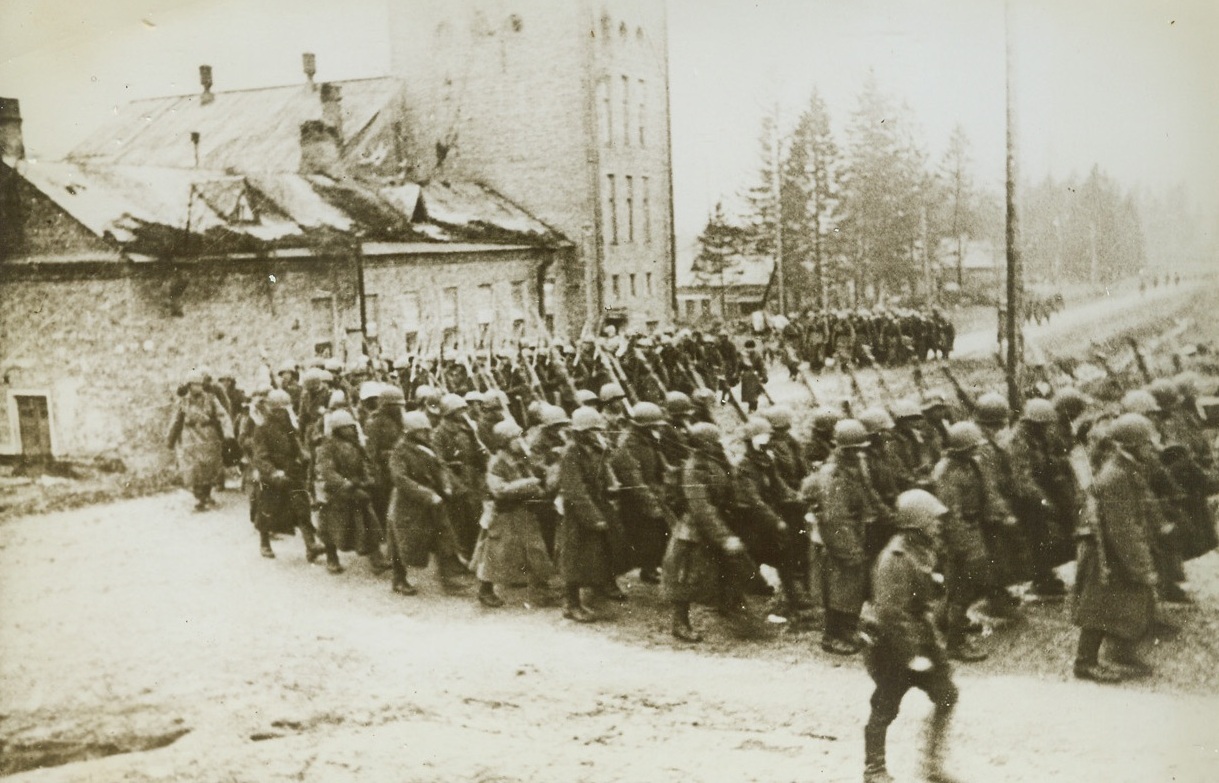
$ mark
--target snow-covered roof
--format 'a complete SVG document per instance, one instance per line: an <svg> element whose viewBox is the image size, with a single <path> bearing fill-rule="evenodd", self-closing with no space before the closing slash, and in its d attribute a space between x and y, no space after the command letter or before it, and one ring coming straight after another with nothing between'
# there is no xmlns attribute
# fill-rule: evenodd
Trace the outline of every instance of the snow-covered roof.
<svg viewBox="0 0 1219 783"><path fill-rule="evenodd" d="M679 245L677 255L676 281L679 288L699 287L710 288L746 286L766 286L769 282L774 266L774 259L769 256L739 254L730 256L722 277L717 271L707 271L698 269L699 242L695 241Z"/></svg>

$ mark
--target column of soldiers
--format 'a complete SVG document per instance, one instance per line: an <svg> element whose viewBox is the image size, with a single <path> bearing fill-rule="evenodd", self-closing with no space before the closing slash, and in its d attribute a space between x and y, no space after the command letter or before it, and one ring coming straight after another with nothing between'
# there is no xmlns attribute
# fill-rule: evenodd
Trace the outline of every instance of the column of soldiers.
<svg viewBox="0 0 1219 783"><path fill-rule="evenodd" d="M955 699L948 662L983 660L982 633L1019 619L1023 600L1062 600L1068 593L1061 567L1075 560L1074 617L1081 631L1073 669L1077 677L1110 684L1151 673L1135 647L1150 634L1166 635L1162 604L1188 602L1183 564L1219 546L1208 498L1219 491L1214 454L1198 414L1195 376L1155 380L1108 407L1072 388L1029 400L1016 412L995 392L972 399L958 387L958 406L934 391L857 411L821 405L806 417L773 402L750 415L736 402L725 372L765 371L761 358L733 352L717 338L692 343L704 352L692 363L674 343L587 342L571 354L522 346L519 356L428 364L408 355L392 371L369 362L281 368L276 387L261 388L231 416L248 471L251 515L264 557L274 557L273 539L300 530L309 562L324 556L330 573L342 573L341 552L356 552L402 596L414 595L432 560L439 589L449 594L475 593L483 607L500 607L513 588L526 587L529 605L561 604L563 617L582 624L606 618L605 603L630 600L619 579L637 569L639 590L657 589L671 607L670 632L686 644L703 639L690 616L692 604L709 605L735 636L759 637L766 626L749 596L769 596L765 612L795 633L818 629L823 650L846 657L863 651L877 688L867 732L868 779L884 780L884 733L908 687L926 688L937 705L934 737L940 737ZM206 400L237 399L240 393L192 376L183 404L188 411L176 430L225 413ZM680 358L665 366L640 348L668 348ZM716 424L730 408L744 420L728 434ZM938 770L938 738L929 746L929 765ZM682 377L688 392L666 385Z"/></svg>

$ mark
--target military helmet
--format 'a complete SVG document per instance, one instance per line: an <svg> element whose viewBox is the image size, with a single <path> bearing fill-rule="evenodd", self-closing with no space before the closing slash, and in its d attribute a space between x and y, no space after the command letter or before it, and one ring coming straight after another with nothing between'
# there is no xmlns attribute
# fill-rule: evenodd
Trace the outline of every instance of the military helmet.
<svg viewBox="0 0 1219 783"><path fill-rule="evenodd" d="M924 413L928 413L938 408L947 407L947 397L942 391L932 391L925 395L922 401L921 408Z"/></svg>
<svg viewBox="0 0 1219 783"><path fill-rule="evenodd" d="M793 422L793 414L791 410L788 406L780 404L781 405L775 405L762 411L762 416L769 422L773 429L778 430L789 430Z"/></svg>
<svg viewBox="0 0 1219 783"><path fill-rule="evenodd" d="M665 407L670 416L679 416L688 414L693 411L693 404L689 396L682 392L678 391L671 391L666 394L665 401Z"/></svg>
<svg viewBox="0 0 1219 783"><path fill-rule="evenodd" d="M771 424L767 419L757 416L753 416L748 419L744 426L743 435L746 440L762 435L770 435L774 429Z"/></svg>
<svg viewBox="0 0 1219 783"><path fill-rule="evenodd" d="M412 411L404 414L402 420L404 431L408 433L426 431L430 431L432 428L431 422L426 413L419 411Z"/></svg>
<svg viewBox="0 0 1219 783"><path fill-rule="evenodd" d="M442 416L447 416L466 411L468 407L466 402L462 396L454 393L443 394L439 402L439 409Z"/></svg>
<svg viewBox="0 0 1219 783"><path fill-rule="evenodd" d="M484 400L484 395L476 390L471 390L464 395L463 398L468 405L478 404L481 405Z"/></svg>
<svg viewBox="0 0 1219 783"><path fill-rule="evenodd" d="M634 424L642 426L651 426L664 423L664 416L659 406L653 403L645 401L641 401L630 410L630 416Z"/></svg>
<svg viewBox="0 0 1219 783"><path fill-rule="evenodd" d="M502 446L521 437L523 431L519 424L511 418L507 418L495 424L492 430L492 434L498 444Z"/></svg>
<svg viewBox="0 0 1219 783"><path fill-rule="evenodd" d="M425 384L419 386L415 389L414 396L415 400L421 404L434 404L439 401L441 394L435 387Z"/></svg>
<svg viewBox="0 0 1219 783"><path fill-rule="evenodd" d="M188 385L203 385L205 382L205 378L202 372L196 369L188 373L185 378L185 383Z"/></svg>
<svg viewBox="0 0 1219 783"><path fill-rule="evenodd" d="M1089 404L1089 398L1077 389L1073 387L1065 387L1057 392L1052 399L1052 403L1056 410L1069 419L1073 420L1083 413Z"/></svg>
<svg viewBox="0 0 1219 783"><path fill-rule="evenodd" d="M691 395L691 400L696 403L708 405L715 401L715 393L711 389L704 387L694 389Z"/></svg>
<svg viewBox="0 0 1219 783"><path fill-rule="evenodd" d="M1001 426L1007 423L1010 412L1006 399L1000 394L995 392L987 392L979 397L975 404L975 419L982 424L992 426Z"/></svg>
<svg viewBox="0 0 1219 783"><path fill-rule="evenodd" d="M483 406L491 410L505 410L508 406L508 401L507 396L502 390L493 388L490 389L481 396L481 401Z"/></svg>
<svg viewBox="0 0 1219 783"><path fill-rule="evenodd" d="M328 414L326 420L326 427L332 432L342 427L355 427L357 424L355 419L350 412L344 409L339 409Z"/></svg>
<svg viewBox="0 0 1219 783"><path fill-rule="evenodd" d="M336 358L325 359L325 361L322 368L332 373L341 373L343 370L343 365L342 361Z"/></svg>
<svg viewBox="0 0 1219 783"><path fill-rule="evenodd" d="M334 409L348 405L347 404L347 397L345 392L339 389L337 389L332 391L328 399L327 407L330 409Z"/></svg>
<svg viewBox="0 0 1219 783"><path fill-rule="evenodd" d="M928 533L936 521L948 513L948 508L931 493L921 489L912 489L901 493L896 500L895 526L899 529L914 530Z"/></svg>
<svg viewBox="0 0 1219 783"><path fill-rule="evenodd" d="M626 395L621 385L614 383L608 383L601 386L598 397L601 403L606 404L619 400L625 399Z"/></svg>
<svg viewBox="0 0 1219 783"><path fill-rule="evenodd" d="M1022 414L1022 418L1033 423L1048 424L1057 421L1057 414L1052 404L1047 400L1040 398L1030 398L1025 404Z"/></svg>
<svg viewBox="0 0 1219 783"><path fill-rule="evenodd" d="M710 448L718 448L721 444L720 440L721 434L719 429L716 425L706 422L698 422L690 427L688 431L691 445L697 448L707 449Z"/></svg>
<svg viewBox="0 0 1219 783"><path fill-rule="evenodd" d="M1192 371L1185 371L1176 375L1173 379L1179 395L1188 398L1193 398L1197 396L1199 392L1199 384L1200 380L1198 374Z"/></svg>
<svg viewBox="0 0 1219 783"><path fill-rule="evenodd" d="M382 384L375 381L366 381L361 383L358 389L358 393L360 401L366 401L374 399L378 399L382 388Z"/></svg>
<svg viewBox="0 0 1219 783"><path fill-rule="evenodd" d="M598 395L593 391L585 389L578 389L575 393L575 399L578 405L583 406L587 406L591 403L598 403Z"/></svg>
<svg viewBox="0 0 1219 783"><path fill-rule="evenodd" d="M856 448L868 445L868 433L864 425L856 419L842 419L835 424L833 432L833 439L836 446L840 448Z"/></svg>
<svg viewBox="0 0 1219 783"><path fill-rule="evenodd" d="M379 404L383 406L397 405L404 406L406 401L404 392L399 386L392 384L385 384L381 390L379 396Z"/></svg>
<svg viewBox="0 0 1219 783"><path fill-rule="evenodd" d="M281 362L277 369L277 374L291 373L295 374L297 371L296 363L291 360L286 360Z"/></svg>
<svg viewBox="0 0 1219 783"><path fill-rule="evenodd" d="M593 430L604 430L607 425L605 418L597 411L588 407L582 407L576 409L572 416L571 421L572 431L581 432Z"/></svg>
<svg viewBox="0 0 1219 783"><path fill-rule="evenodd" d="M946 444L946 450L952 452L964 452L975 448L985 443L985 437L980 428L973 421L961 421L950 425L947 431Z"/></svg>
<svg viewBox="0 0 1219 783"><path fill-rule="evenodd" d="M281 389L273 389L267 393L264 405L268 409L289 409L292 404L291 397L288 392Z"/></svg>
<svg viewBox="0 0 1219 783"><path fill-rule="evenodd" d="M1158 413L1161 409L1159 404L1149 391L1142 389L1135 389L1126 393L1121 400L1121 408L1123 412L1146 415L1150 413Z"/></svg>
<svg viewBox="0 0 1219 783"><path fill-rule="evenodd" d="M814 429L822 431L831 431L843 418L842 412L830 406L820 406L813 411L813 425Z"/></svg>
<svg viewBox="0 0 1219 783"><path fill-rule="evenodd" d="M544 404L539 412L539 419L541 426L546 427L561 425L567 425L571 423L571 419L561 407L554 405Z"/></svg>
<svg viewBox="0 0 1219 783"><path fill-rule="evenodd" d="M1175 407L1179 402L1179 395L1177 386L1172 380L1165 378L1157 378L1146 388L1162 409L1170 409Z"/></svg>
<svg viewBox="0 0 1219 783"><path fill-rule="evenodd" d="M903 398L894 402L892 409L893 418L900 420L903 419L918 418L922 417L923 413L918 403L909 398Z"/></svg>
<svg viewBox="0 0 1219 783"><path fill-rule="evenodd" d="M1154 424L1145 416L1138 413L1128 412L1109 423L1105 429L1104 435L1122 445L1131 446L1142 444L1150 444L1155 442L1157 434Z"/></svg>
<svg viewBox="0 0 1219 783"><path fill-rule="evenodd" d="M859 422L862 423L869 434L873 434L881 431L892 430L895 425L888 412L881 408L870 408L861 412L857 417Z"/></svg>

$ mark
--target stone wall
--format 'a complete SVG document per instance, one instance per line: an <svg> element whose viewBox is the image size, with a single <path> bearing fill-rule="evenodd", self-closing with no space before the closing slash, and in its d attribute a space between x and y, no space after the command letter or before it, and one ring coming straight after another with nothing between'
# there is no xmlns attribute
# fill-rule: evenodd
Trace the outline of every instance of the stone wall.
<svg viewBox="0 0 1219 783"><path fill-rule="evenodd" d="M58 458L120 457L133 471L148 473L171 464L163 439L174 409L175 391L185 374L198 365L234 374L242 388L251 388L265 359L273 367L285 359L305 360L327 339L341 358L361 352L355 266L350 259L265 259L180 265L145 263L8 264L0 281L0 398L9 409L12 391L47 393L51 411L53 447ZM405 291L418 290L424 313L437 312L440 291L456 287L460 312L472 306L479 296L479 286L489 284L501 303L512 296L511 282L536 280L538 268L550 262L553 251L523 249L385 257L366 261L365 291L383 312L382 339L391 358L404 348L391 309ZM0 453L18 453L20 440L11 421L0 430ZM526 305L537 310L537 286L525 285ZM461 324L471 330L474 316L463 314Z"/></svg>

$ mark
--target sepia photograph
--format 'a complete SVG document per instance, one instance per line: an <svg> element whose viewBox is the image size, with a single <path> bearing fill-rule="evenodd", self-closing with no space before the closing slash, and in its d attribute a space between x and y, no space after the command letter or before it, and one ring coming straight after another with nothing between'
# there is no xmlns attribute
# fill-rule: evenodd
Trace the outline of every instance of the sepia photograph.
<svg viewBox="0 0 1219 783"><path fill-rule="evenodd" d="M834 783L1214 782L1219 765L1219 3L1197 0L0 0L0 778L18 783Z"/></svg>

